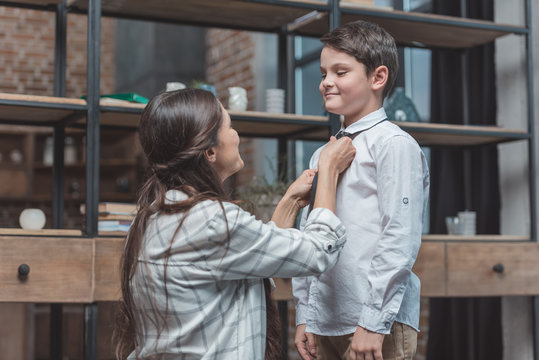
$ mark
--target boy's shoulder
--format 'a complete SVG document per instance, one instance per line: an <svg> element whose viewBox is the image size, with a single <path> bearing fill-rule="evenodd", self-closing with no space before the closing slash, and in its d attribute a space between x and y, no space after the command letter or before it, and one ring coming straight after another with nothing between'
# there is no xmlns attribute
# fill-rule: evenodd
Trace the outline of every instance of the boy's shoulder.
<svg viewBox="0 0 539 360"><path fill-rule="evenodd" d="M407 132L397 125L390 121L385 121L382 125L378 130L377 134L378 141L385 142L393 139L398 140L402 140L410 143L414 145L419 147L419 145L415 139Z"/></svg>

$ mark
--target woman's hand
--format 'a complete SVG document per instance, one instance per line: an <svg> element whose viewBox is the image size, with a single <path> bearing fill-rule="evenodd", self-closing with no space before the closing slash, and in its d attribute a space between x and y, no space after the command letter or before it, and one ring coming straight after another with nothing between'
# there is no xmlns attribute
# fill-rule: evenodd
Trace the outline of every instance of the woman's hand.
<svg viewBox="0 0 539 360"><path fill-rule="evenodd" d="M348 137L343 137L338 140L332 135L328 144L325 146L320 155L319 162L319 170L323 167L328 167L337 171L339 174L348 168L355 156L356 150L352 143L352 140Z"/></svg>
<svg viewBox="0 0 539 360"><path fill-rule="evenodd" d="M285 228L293 227L298 211L303 207L310 203L310 193L314 176L317 170L308 169L303 172L289 187L282 199L279 202L273 214L272 219L278 227Z"/></svg>
<svg viewBox="0 0 539 360"><path fill-rule="evenodd" d="M289 197L296 201L297 205L302 208L309 204L310 200L310 193L312 186L313 181L316 170L312 169L307 169L290 185L284 197Z"/></svg>
<svg viewBox="0 0 539 360"><path fill-rule="evenodd" d="M321 152L318 165L318 184L313 208L317 208L321 207L329 209L335 213L335 196L339 174L349 167L355 156L356 150L350 138L344 137L338 140L332 136L329 142Z"/></svg>

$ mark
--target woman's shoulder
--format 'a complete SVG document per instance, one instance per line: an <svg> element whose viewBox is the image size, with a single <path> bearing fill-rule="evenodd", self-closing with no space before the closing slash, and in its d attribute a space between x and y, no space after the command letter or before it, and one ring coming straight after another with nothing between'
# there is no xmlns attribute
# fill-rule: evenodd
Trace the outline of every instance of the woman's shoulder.
<svg viewBox="0 0 539 360"><path fill-rule="evenodd" d="M243 211L238 205L230 201L207 199L208 200L203 200L193 206L189 212L186 221L191 222L191 221L198 222L202 221L207 222L215 219L219 219L225 216L228 218L231 216L239 216ZM188 195L181 191L177 190L169 190L166 194L166 199L167 203L170 203L184 201L188 199ZM183 216L182 214L178 214L178 216Z"/></svg>

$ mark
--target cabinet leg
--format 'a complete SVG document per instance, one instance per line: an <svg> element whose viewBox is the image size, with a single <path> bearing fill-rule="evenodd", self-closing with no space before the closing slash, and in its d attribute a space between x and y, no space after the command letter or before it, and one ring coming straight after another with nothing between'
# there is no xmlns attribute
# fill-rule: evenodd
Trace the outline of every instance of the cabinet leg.
<svg viewBox="0 0 539 360"><path fill-rule="evenodd" d="M62 360L63 353L62 338L63 316L63 304L51 304L50 309L50 360Z"/></svg>
<svg viewBox="0 0 539 360"><path fill-rule="evenodd" d="M534 357L533 355L534 360L539 360L539 296L533 296L533 307L532 305L533 311L533 337Z"/></svg>
<svg viewBox="0 0 539 360"><path fill-rule="evenodd" d="M94 303L85 305L84 334L84 360L96 360L97 356L97 326L98 308L97 303Z"/></svg>

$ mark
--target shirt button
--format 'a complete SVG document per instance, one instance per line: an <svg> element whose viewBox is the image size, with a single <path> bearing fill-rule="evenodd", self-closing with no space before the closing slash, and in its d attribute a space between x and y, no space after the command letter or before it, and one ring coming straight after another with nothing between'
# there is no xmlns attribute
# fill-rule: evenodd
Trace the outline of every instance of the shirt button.
<svg viewBox="0 0 539 360"><path fill-rule="evenodd" d="M388 329L390 328L390 323L389 322L385 322L385 324L384 324L387 330Z"/></svg>
<svg viewBox="0 0 539 360"><path fill-rule="evenodd" d="M403 199L403 203L406 204L408 204L409 201L407 197L404 197Z"/></svg>
<svg viewBox="0 0 539 360"><path fill-rule="evenodd" d="M330 243L327 247L327 248L329 252L332 248L332 246Z"/></svg>

